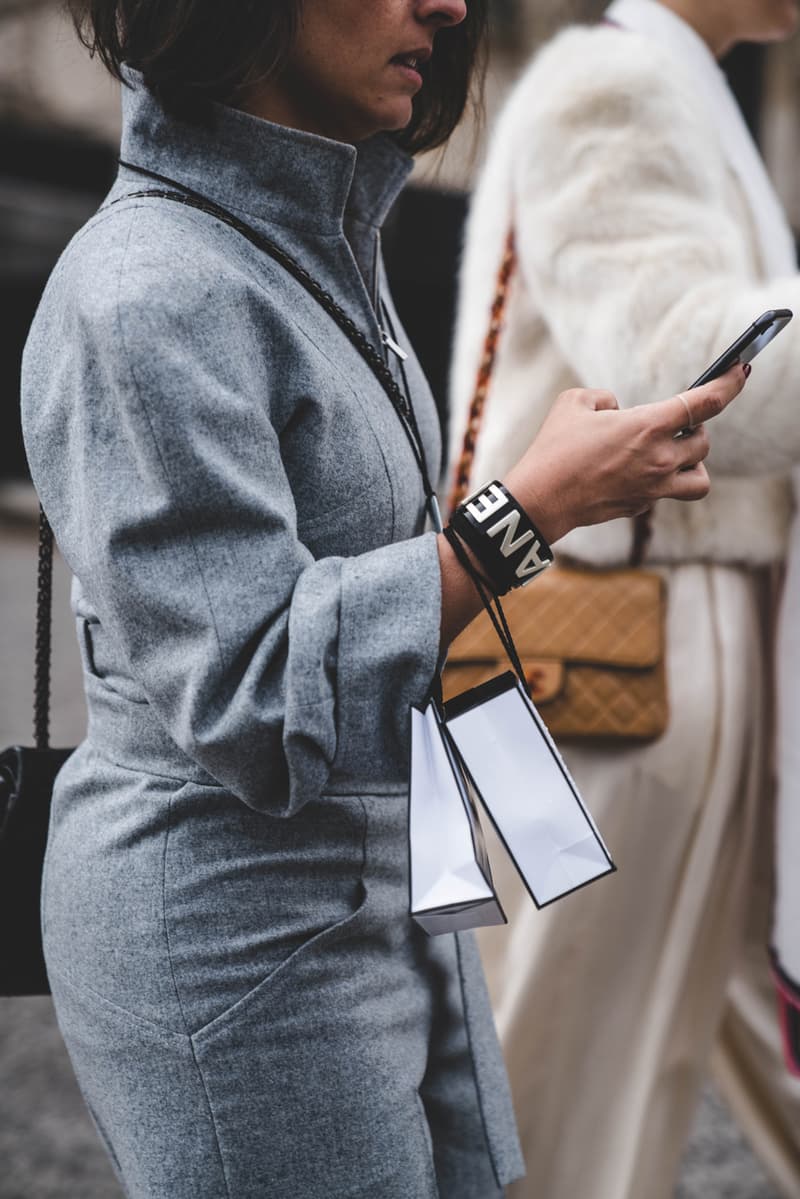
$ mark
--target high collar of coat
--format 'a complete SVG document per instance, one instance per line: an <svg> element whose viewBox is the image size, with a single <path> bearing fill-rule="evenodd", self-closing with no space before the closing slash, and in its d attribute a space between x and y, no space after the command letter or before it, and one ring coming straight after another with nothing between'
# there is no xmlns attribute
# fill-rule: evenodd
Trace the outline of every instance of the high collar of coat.
<svg viewBox="0 0 800 1199"><path fill-rule="evenodd" d="M169 177L200 192L221 205L268 222L325 235L340 234L346 221L380 227L409 174L413 161L387 136L381 134L355 146L282 126L216 103L203 123L186 122L166 113L135 71L126 68L122 98L123 120L121 159Z"/></svg>

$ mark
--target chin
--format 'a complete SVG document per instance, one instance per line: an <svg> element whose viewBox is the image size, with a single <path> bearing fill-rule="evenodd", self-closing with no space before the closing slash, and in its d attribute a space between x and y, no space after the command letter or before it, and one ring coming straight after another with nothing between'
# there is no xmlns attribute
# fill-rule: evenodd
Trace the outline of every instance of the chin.
<svg viewBox="0 0 800 1199"><path fill-rule="evenodd" d="M797 29L800 24L800 0L783 0L776 12L776 20L774 40L782 40L792 35Z"/></svg>
<svg viewBox="0 0 800 1199"><path fill-rule="evenodd" d="M765 44L785 41L794 34L800 24L800 0L760 0L760 6L753 22L755 27L749 34L745 33L736 40Z"/></svg>
<svg viewBox="0 0 800 1199"><path fill-rule="evenodd" d="M376 132L401 132L410 122L413 115L413 107L410 101L404 101L387 107L381 112L375 114L374 128Z"/></svg>

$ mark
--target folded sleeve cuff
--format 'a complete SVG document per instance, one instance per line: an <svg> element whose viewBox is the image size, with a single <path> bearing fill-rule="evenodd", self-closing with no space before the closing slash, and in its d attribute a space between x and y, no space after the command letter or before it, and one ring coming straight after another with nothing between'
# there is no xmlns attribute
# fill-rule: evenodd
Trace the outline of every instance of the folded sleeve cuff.
<svg viewBox="0 0 800 1199"><path fill-rule="evenodd" d="M436 534L432 533L394 544L342 562L339 639L337 663L337 751L332 767L332 782L367 776L381 783L406 782L408 767L408 706L422 702L435 676L439 651L441 612L441 578Z"/></svg>

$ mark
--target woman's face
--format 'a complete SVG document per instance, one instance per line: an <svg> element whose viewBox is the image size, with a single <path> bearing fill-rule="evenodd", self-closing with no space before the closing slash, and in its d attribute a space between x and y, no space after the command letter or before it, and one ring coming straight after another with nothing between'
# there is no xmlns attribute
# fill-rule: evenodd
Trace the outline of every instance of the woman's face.
<svg viewBox="0 0 800 1199"><path fill-rule="evenodd" d="M248 108L257 115L338 140L356 142L378 132L403 129L411 120L413 98L424 85L425 63L430 58L437 30L463 22L468 8L463 0L342 0L303 0L297 40L282 73L249 98Z"/></svg>

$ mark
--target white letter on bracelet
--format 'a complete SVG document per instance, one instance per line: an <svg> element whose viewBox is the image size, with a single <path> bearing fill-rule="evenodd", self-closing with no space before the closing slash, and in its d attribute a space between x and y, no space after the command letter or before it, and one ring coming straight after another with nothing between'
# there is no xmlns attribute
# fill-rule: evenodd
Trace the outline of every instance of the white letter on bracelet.
<svg viewBox="0 0 800 1199"><path fill-rule="evenodd" d="M520 512L513 509L487 530L487 536L494 537L501 531L505 530L500 548L500 552L507 558L528 543L535 536L530 529L514 540L520 520Z"/></svg>
<svg viewBox="0 0 800 1199"><path fill-rule="evenodd" d="M483 523L497 511L507 505L509 499L496 484L492 483L488 488L474 497L471 501L467 502L465 506L477 523Z"/></svg>

